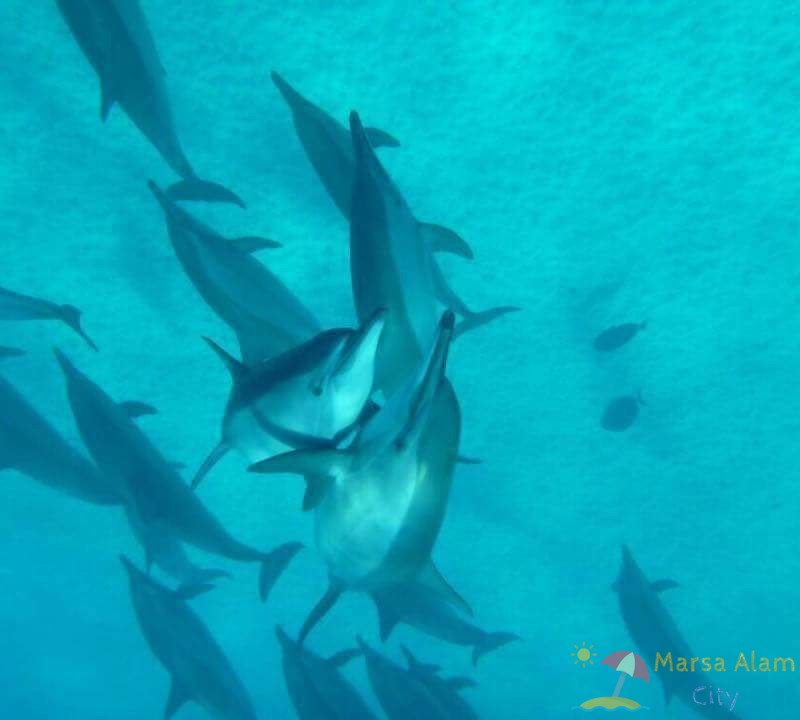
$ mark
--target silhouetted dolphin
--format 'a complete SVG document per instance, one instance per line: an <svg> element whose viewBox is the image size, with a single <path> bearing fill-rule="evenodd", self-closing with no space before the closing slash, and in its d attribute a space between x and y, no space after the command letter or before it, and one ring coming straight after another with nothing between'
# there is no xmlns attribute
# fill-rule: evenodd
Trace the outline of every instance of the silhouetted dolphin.
<svg viewBox="0 0 800 720"><path fill-rule="evenodd" d="M261 564L259 587L262 598L266 598L272 586L301 546L297 543L287 543L270 552L261 552L236 540L206 508L123 409L98 386L76 368L62 352L55 350L66 379L68 396L80 434L101 471L118 482L129 510L136 535L144 544L148 560L157 563L166 572L173 572L176 565L175 542L185 543L210 553L240 562L257 562ZM190 583L197 578L180 576L179 580ZM208 571L207 576L218 576L219 571ZM178 558L178 567L186 567Z"/></svg>
<svg viewBox="0 0 800 720"><path fill-rule="evenodd" d="M644 404L640 393L633 395L620 396L609 402L604 411L600 421L602 427L606 430L613 432L623 432L633 425L639 415L640 405Z"/></svg>
<svg viewBox="0 0 800 720"><path fill-rule="evenodd" d="M407 660L408 672L422 683L444 710L449 720L478 720L478 716L474 709L466 702L460 693L462 689L475 687L476 683L472 679L460 676L444 678L439 675L440 667L419 662L407 647L402 646L402 650Z"/></svg>
<svg viewBox="0 0 800 720"><path fill-rule="evenodd" d="M358 330L341 329L327 331L286 352L255 365L244 365L209 340L231 373L233 386L222 423L222 439L203 464L192 482L195 488L211 468L231 447L236 448L252 463L289 450L312 447L336 446L351 433L364 417L373 387L377 346L384 324L385 313L380 311Z"/></svg>
<svg viewBox="0 0 800 720"><path fill-rule="evenodd" d="M351 447L299 450L258 462L250 470L267 473L294 473L304 475L308 486L307 494L319 502L315 515L317 545L328 567L330 587L304 623L299 636L300 642L346 590L372 593L412 580L431 587L450 601L467 609L466 603L449 586L432 563L430 555L443 520L451 486L460 433L460 412L455 393L444 375L448 349L453 333L454 316L449 312L443 316L431 348L418 376L394 396L364 425Z"/></svg>
<svg viewBox="0 0 800 720"><path fill-rule="evenodd" d="M406 670L365 643L362 638L358 638L358 644L363 652L370 684L382 708L389 720L451 720L451 716L429 687L417 675Z"/></svg>
<svg viewBox="0 0 800 720"><path fill-rule="evenodd" d="M43 299L18 293L0 287L0 321L48 320L52 319L62 321L83 338L86 343L94 350L98 349L94 342L89 338L82 328L80 319L81 313L79 309L71 305L62 305Z"/></svg>
<svg viewBox="0 0 800 720"><path fill-rule="evenodd" d="M52 488L83 500L102 505L122 504L123 500L118 490L106 476L98 471L97 467L74 449L25 399L8 381L0 376L0 469L14 469Z"/></svg>
<svg viewBox="0 0 800 720"><path fill-rule="evenodd" d="M171 687L163 718L169 720L188 702L195 702L219 720L256 720L256 714L249 696L232 666L204 623L188 605L186 600L208 588L203 587L171 591L142 572L127 558L122 555L121 560L128 574L133 608L143 635L152 653L171 676Z"/></svg>
<svg viewBox="0 0 800 720"><path fill-rule="evenodd" d="M6 346L0 346L0 359L4 359L22 356L25 355L25 351L20 349Z"/></svg>
<svg viewBox="0 0 800 720"><path fill-rule="evenodd" d="M678 587L678 583L673 580L662 580L650 582L636 563L629 548L622 545L622 564L619 575L612 588L617 593L621 613L628 633L640 652L648 662L654 663L658 652L664 657L671 652L674 657L692 658L693 654L658 595L665 590ZM662 668L657 675L662 684L666 705L673 695L695 710L705 715L736 720L737 716L718 705L701 706L693 702L692 695L695 688L708 683L708 676L701 672L671 672Z"/></svg>
<svg viewBox="0 0 800 720"><path fill-rule="evenodd" d="M327 659L323 659L290 638L281 627L277 625L276 632L282 651L282 664L288 692L300 720L376 720L376 716L371 712L357 691L342 675L340 667L361 654L361 650L345 650Z"/></svg>
<svg viewBox="0 0 800 720"><path fill-rule="evenodd" d="M373 594L379 617L381 641L386 641L397 624L404 623L432 636L453 644L473 647L472 659L474 666L482 656L520 638L516 634L505 632L487 632L462 617L453 606L430 588L412 581Z"/></svg>
<svg viewBox="0 0 800 720"><path fill-rule="evenodd" d="M282 282L250 253L253 239L245 238L244 249L241 241L224 238L171 201L153 182L148 185L164 211L170 240L181 265L199 293L216 314L236 333L244 362L254 363L277 354L308 340L322 330L311 313ZM270 242L261 240L261 247Z"/></svg>
<svg viewBox="0 0 800 720"><path fill-rule="evenodd" d="M646 322L639 323L626 323L619 325L612 326L603 331L596 336L593 342L594 348L600 352L610 352L620 348L631 340L642 330L646 328Z"/></svg>
<svg viewBox="0 0 800 720"><path fill-rule="evenodd" d="M355 163L350 220L350 256L352 289L358 317L362 322L380 307L387 309L387 326L379 348L378 373L378 386L390 393L404 382L409 369L417 366L434 332L438 313L437 298L442 299L443 276L434 261L424 234L405 201L382 166L368 140L357 113L351 113L350 120ZM465 316L465 325L456 329L456 334L481 324L481 318L490 319L515 309L508 307ZM456 313L471 313L448 288L442 301Z"/></svg>
<svg viewBox="0 0 800 720"><path fill-rule="evenodd" d="M101 119L105 121L112 106L117 102L133 122L158 151L167 163L183 180L170 188L170 195L176 199L227 202L244 207L242 200L229 190L218 184L198 179L179 142L165 83L165 73L144 15L137 0L56 0L58 7L79 46L98 76L101 90Z"/></svg>

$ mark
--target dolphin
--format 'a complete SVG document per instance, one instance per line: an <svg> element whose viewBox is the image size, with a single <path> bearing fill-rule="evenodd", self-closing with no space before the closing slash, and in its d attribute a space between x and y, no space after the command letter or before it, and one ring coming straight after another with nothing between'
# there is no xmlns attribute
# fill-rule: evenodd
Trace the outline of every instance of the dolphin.
<svg viewBox="0 0 800 720"><path fill-rule="evenodd" d="M670 652L676 657L691 658L693 654L672 617L662 603L660 595L663 591L678 587L678 582L666 578L653 582L649 581L637 564L629 548L623 544L622 551L622 563L619 576L611 588L616 592L623 620L631 638L644 658L655 663L656 652L664 656ZM669 672L665 670L656 674L662 683L665 703L668 704L674 695L700 714L737 719L737 715L718 705L704 706L694 703L692 697L694 689L708 683L708 676L701 672Z"/></svg>
<svg viewBox="0 0 800 720"><path fill-rule="evenodd" d="M91 462L73 448L25 399L8 381L0 376L0 469L13 469L60 492L99 505L117 505L123 502L120 492L105 475Z"/></svg>
<svg viewBox="0 0 800 720"><path fill-rule="evenodd" d="M407 660L408 672L420 681L445 711L448 718L452 720L478 720L478 715L462 696L460 691L466 688L471 688L477 685L472 679L461 676L446 678L441 677L438 666L422 663L416 658L405 645L400 648Z"/></svg>
<svg viewBox="0 0 800 720"><path fill-rule="evenodd" d="M5 359L9 358L18 357L25 355L25 351L17 348L5 346L0 346L0 359Z"/></svg>
<svg viewBox="0 0 800 720"><path fill-rule="evenodd" d="M387 326L379 350L379 387L390 394L404 382L408 369L417 366L435 330L438 310L437 298L454 312L464 315L464 320L455 331L457 335L482 323L481 318L491 319L515 309L510 307L492 309L483 314L471 313L449 288L443 289L444 277L434 260L424 233L402 196L376 156L357 113L352 112L350 122L355 164L353 178L350 224L350 257L352 289L358 317L362 322L380 306L388 311Z"/></svg>
<svg viewBox="0 0 800 720"><path fill-rule="evenodd" d="M361 650L345 650L325 660L290 638L281 626L276 626L276 635L282 650L282 664L288 692L300 720L376 720L376 716L371 712L358 692L342 675L340 668L356 656L361 655Z"/></svg>
<svg viewBox="0 0 800 720"><path fill-rule="evenodd" d="M353 209L353 193L356 158L349 130L321 108L303 96L276 72L272 72L272 80L286 101L291 111L294 125L304 151L333 202L345 218L349 220ZM479 312L472 311L450 287L433 254L447 252L469 260L475 258L472 249L457 233L440 225L421 222L412 218L429 254L433 275L433 289L439 302L463 318L458 334L475 328L518 308L506 306ZM364 131L365 139L372 148L399 146L397 140L383 130L366 127Z"/></svg>
<svg viewBox="0 0 800 720"><path fill-rule="evenodd" d="M357 638L358 644L363 653L370 684L382 708L389 720L449 720L453 717L427 685L416 673L409 672L365 643L362 638Z"/></svg>
<svg viewBox="0 0 800 720"><path fill-rule="evenodd" d="M310 339L321 331L321 327L313 315L282 282L251 254L252 246L263 247L276 245L266 240L255 242L253 238L231 240L223 237L179 207L151 181L149 187L164 211L170 240L177 257L187 275L207 304L237 335L243 360L247 363L254 363L282 352Z"/></svg>
<svg viewBox="0 0 800 720"><path fill-rule="evenodd" d="M133 519L134 532L143 543L148 562L155 562L167 573L175 570L175 543L188 544L209 553L239 562L258 562L261 566L259 585L262 599L266 598L272 586L301 546L297 543L288 543L268 552L259 551L235 539L183 481L171 464L167 462L125 411L96 384L74 366L64 354L56 349L56 355L66 380L68 397L80 434L99 468L118 483ZM182 582L192 582L196 578L180 576ZM208 571L209 576L218 576L220 571Z"/></svg>
<svg viewBox="0 0 800 720"><path fill-rule="evenodd" d="M265 473L293 473L305 476L308 495L316 502L315 529L317 546L328 568L329 588L303 624L298 640L302 642L317 622L331 609L343 591L374 593L414 579L471 613L468 606L446 582L431 561L430 554L442 524L450 490L460 434L460 409L452 387L444 375L449 345L453 335L454 317L449 311L443 315L432 346L417 377L412 377L406 388L397 392L367 421L347 448L300 449L256 463L250 471Z"/></svg>
<svg viewBox="0 0 800 720"><path fill-rule="evenodd" d="M195 702L219 720L257 720L250 697L229 661L203 622L187 603L191 597L207 589L201 586L173 591L165 587L141 571L125 556L120 557L128 576L132 603L137 620L150 651L171 676L171 687L164 713L164 719L169 720L188 702Z"/></svg>
<svg viewBox="0 0 800 720"><path fill-rule="evenodd" d="M79 309L71 305L62 305L40 298L22 294L0 287L0 321L48 320L52 319L61 321L73 330L94 350L98 349L95 344L82 329L81 322L81 313Z"/></svg>
<svg viewBox="0 0 800 720"><path fill-rule="evenodd" d="M407 624L425 633L453 644L473 647L472 660L474 666L482 656L520 638L516 635L508 632L486 632L463 617L454 607L424 585L414 582L409 582L372 595L379 617L381 641L387 641L397 623Z"/></svg>
<svg viewBox="0 0 800 720"><path fill-rule="evenodd" d="M138 0L56 0L59 9L77 43L98 77L101 91L101 119L105 122L113 105L117 103L182 180L169 189L174 199L232 203L244 207L242 200L231 191L218 184L200 179L195 173L180 144L165 83L166 74Z"/></svg>
<svg viewBox="0 0 800 720"><path fill-rule="evenodd" d="M211 468L231 447L235 447L252 463L289 450L310 447L334 447L351 434L373 408L370 402L373 386L377 347L384 324L385 313L379 311L358 330L341 329L325 331L306 342L279 355L251 366L239 362L212 341L208 341L230 371L233 385L222 423L222 438L198 471L192 483L194 489Z"/></svg>

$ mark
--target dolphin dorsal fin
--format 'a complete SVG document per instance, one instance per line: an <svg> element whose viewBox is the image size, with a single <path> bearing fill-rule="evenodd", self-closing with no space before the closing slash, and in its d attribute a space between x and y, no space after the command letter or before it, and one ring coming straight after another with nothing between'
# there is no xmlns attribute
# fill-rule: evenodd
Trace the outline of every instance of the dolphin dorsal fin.
<svg viewBox="0 0 800 720"><path fill-rule="evenodd" d="M363 655L363 651L359 648L351 648L340 651L328 658L326 662L331 666L337 668L341 667L348 663L354 659Z"/></svg>
<svg viewBox="0 0 800 720"><path fill-rule="evenodd" d="M158 414L158 410L154 407L146 403L135 401L126 401L118 403L119 407L123 409L130 419L135 419L144 416Z"/></svg>
<svg viewBox="0 0 800 720"><path fill-rule="evenodd" d="M248 369L246 365L237 359L208 337L203 338L215 353L219 357L230 373L235 384L248 374Z"/></svg>
<svg viewBox="0 0 800 720"><path fill-rule="evenodd" d="M433 561L429 559L419 572L415 580L426 587L469 616L473 615L472 609L463 597L456 591L452 587L445 579L434 565Z"/></svg>
<svg viewBox="0 0 800 720"><path fill-rule="evenodd" d="M669 589L672 589L680 587L679 583L677 581L670 579L661 579L651 583L651 588L654 592L659 593Z"/></svg>
<svg viewBox="0 0 800 720"><path fill-rule="evenodd" d="M474 252L466 241L459 235L453 231L440 225L428 223L419 222L418 225L420 231L430 252L435 253L448 253L470 260L474 258Z"/></svg>
<svg viewBox="0 0 800 720"><path fill-rule="evenodd" d="M401 649L406 659L409 670L421 675L435 675L441 671L441 666L433 664L421 663L406 646L402 644Z"/></svg>
<svg viewBox="0 0 800 720"><path fill-rule="evenodd" d="M179 682L177 678L173 677L171 687L164 714L164 720L170 720L191 697L188 692Z"/></svg>
<svg viewBox="0 0 800 720"><path fill-rule="evenodd" d="M400 618L397 612L379 595L371 595L378 613L380 638L382 642L386 642L396 626L400 621Z"/></svg>
<svg viewBox="0 0 800 720"><path fill-rule="evenodd" d="M381 129L374 127L365 127L364 130L366 136L370 144L373 148L388 147L399 147L400 145L399 141L387 132Z"/></svg>

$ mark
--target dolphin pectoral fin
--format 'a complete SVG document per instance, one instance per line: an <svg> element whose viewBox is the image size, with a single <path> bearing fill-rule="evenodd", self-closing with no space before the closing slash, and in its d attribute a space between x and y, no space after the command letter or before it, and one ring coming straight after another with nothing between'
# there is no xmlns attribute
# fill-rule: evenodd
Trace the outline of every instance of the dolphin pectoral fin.
<svg viewBox="0 0 800 720"><path fill-rule="evenodd" d="M435 253L448 253L470 260L474 259L474 252L467 242L459 235L453 231L440 225L428 223L419 222L418 227L430 252Z"/></svg>
<svg viewBox="0 0 800 720"><path fill-rule="evenodd" d="M366 136L373 148L388 147L400 147L400 142L386 131L373 127L366 127L364 130Z"/></svg>
<svg viewBox="0 0 800 720"><path fill-rule="evenodd" d="M661 579L651 583L651 587L654 592L659 593L669 589L672 589L680 587L680 585L677 581L670 579Z"/></svg>
<svg viewBox="0 0 800 720"><path fill-rule="evenodd" d="M262 602L266 602L273 587L296 554L304 547L302 543L296 542L290 542L277 547L272 551L264 555L262 559L259 577L259 592Z"/></svg>
<svg viewBox="0 0 800 720"><path fill-rule="evenodd" d="M164 720L170 720L180 709L183 705L191 699L189 692L180 684L177 678L173 677L170 691L164 713Z"/></svg>
<svg viewBox="0 0 800 720"><path fill-rule="evenodd" d="M378 595L372 595L378 614L380 638L382 642L386 642L396 626L400 622L400 618L393 608L388 604Z"/></svg>
<svg viewBox="0 0 800 720"><path fill-rule="evenodd" d="M335 605L342 593L341 589L336 586L331 584L323 596L314 607L301 628L298 638L298 644L302 646L309 633L332 608Z"/></svg>
<svg viewBox="0 0 800 720"><path fill-rule="evenodd" d="M441 666L433 664L428 664L420 662L405 645L401 645L401 649L406 659L409 670L421 676L438 674L441 670Z"/></svg>
<svg viewBox="0 0 800 720"><path fill-rule="evenodd" d="M25 355L25 351L17 348L2 346L0 346L0 359L5 359Z"/></svg>
<svg viewBox="0 0 800 720"><path fill-rule="evenodd" d="M282 247L281 243L270 239L254 236L243 236L245 237L230 238L229 242L243 252L249 254L255 253L267 249L273 249Z"/></svg>
<svg viewBox="0 0 800 720"><path fill-rule="evenodd" d="M487 653L497 649L511 642L520 640L519 636L515 634L506 632L495 632L493 633L486 633L478 643L473 647L472 660L473 666L476 666L480 658Z"/></svg>
<svg viewBox="0 0 800 720"><path fill-rule="evenodd" d="M132 401L118 402L119 407L125 411L129 418L134 419L148 415L154 415L158 414L158 410L151 405L142 402Z"/></svg>
<svg viewBox="0 0 800 720"><path fill-rule="evenodd" d="M250 472L266 474L280 474L284 473L326 478L332 478L342 473L347 468L351 461L351 452L332 448L317 449L297 450L277 455L254 464L249 467Z"/></svg>
<svg viewBox="0 0 800 720"><path fill-rule="evenodd" d="M351 648L339 652L328 658L326 662L330 665L337 668L341 667L348 663L354 659L363 655L363 651L359 648Z"/></svg>
<svg viewBox="0 0 800 720"><path fill-rule="evenodd" d="M457 462L461 464L473 465L477 465L482 464L482 460L479 458L472 457L459 454L456 459Z"/></svg>
<svg viewBox="0 0 800 720"><path fill-rule="evenodd" d="M213 468L228 452L231 448L222 440L211 452L203 462L193 477L190 485L192 490L196 489L205 477Z"/></svg>
<svg viewBox="0 0 800 720"><path fill-rule="evenodd" d="M415 580L426 587L469 616L473 616L473 611L464 598L457 593L441 574L431 559L421 569Z"/></svg>
<svg viewBox="0 0 800 720"><path fill-rule="evenodd" d="M175 183L165 190L167 197L175 201L217 202L233 204L245 209L246 205L237 195L220 184L194 177L189 177Z"/></svg>
<svg viewBox="0 0 800 720"><path fill-rule="evenodd" d="M458 338L465 333L487 324L500 317L507 314L520 311L522 308L515 306L499 306L484 311L474 312L470 312L462 317L464 318L456 325L454 338Z"/></svg>

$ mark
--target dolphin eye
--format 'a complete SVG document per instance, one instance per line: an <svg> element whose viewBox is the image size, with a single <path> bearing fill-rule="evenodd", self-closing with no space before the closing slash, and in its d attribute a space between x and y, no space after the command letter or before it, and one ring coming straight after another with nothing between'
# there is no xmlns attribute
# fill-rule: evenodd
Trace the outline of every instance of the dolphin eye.
<svg viewBox="0 0 800 720"><path fill-rule="evenodd" d="M319 397L321 396L323 392L322 387L320 384L316 384L311 386L311 392L315 397Z"/></svg>

